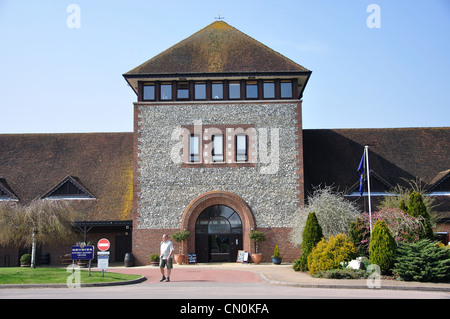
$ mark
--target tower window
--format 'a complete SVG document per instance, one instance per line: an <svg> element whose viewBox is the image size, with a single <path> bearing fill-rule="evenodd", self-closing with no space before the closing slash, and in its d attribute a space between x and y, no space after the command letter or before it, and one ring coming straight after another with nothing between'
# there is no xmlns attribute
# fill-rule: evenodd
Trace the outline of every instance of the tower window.
<svg viewBox="0 0 450 319"><path fill-rule="evenodd" d="M195 83L194 89L195 91L195 99L198 100L205 100L206 98L206 83Z"/></svg>
<svg viewBox="0 0 450 319"><path fill-rule="evenodd" d="M161 100L171 100L172 98L172 84L170 83L162 83L161 86Z"/></svg>
<svg viewBox="0 0 450 319"><path fill-rule="evenodd" d="M189 151L189 161L192 162L200 162L200 139L198 135L192 135L190 136Z"/></svg>
<svg viewBox="0 0 450 319"><path fill-rule="evenodd" d="M188 99L189 97L189 83L187 82L179 82L177 85L177 99Z"/></svg>
<svg viewBox="0 0 450 319"><path fill-rule="evenodd" d="M223 99L223 83L221 82L213 82L212 85L212 99Z"/></svg>
<svg viewBox="0 0 450 319"><path fill-rule="evenodd" d="M212 136L213 146L212 154L213 156L213 162L222 162L224 161L223 148L223 135L214 135Z"/></svg>
<svg viewBox="0 0 450 319"><path fill-rule="evenodd" d="M292 88L292 81L282 81L281 84L281 98L291 98L293 97Z"/></svg>
<svg viewBox="0 0 450 319"><path fill-rule="evenodd" d="M253 99L258 98L258 88L257 81L247 81L246 86L246 97L249 99Z"/></svg>
<svg viewBox="0 0 450 319"><path fill-rule="evenodd" d="M229 85L229 98L232 99L240 99L241 92L240 91L240 82L230 82Z"/></svg>
<svg viewBox="0 0 450 319"><path fill-rule="evenodd" d="M150 100L155 100L155 86L152 82L152 84L144 84L143 89L143 100L147 101Z"/></svg>
<svg viewBox="0 0 450 319"><path fill-rule="evenodd" d="M271 82L264 82L263 85L263 93L264 98L275 98L275 84L272 80Z"/></svg>
<svg viewBox="0 0 450 319"><path fill-rule="evenodd" d="M247 161L247 135L237 135L236 138L236 162L240 162Z"/></svg>

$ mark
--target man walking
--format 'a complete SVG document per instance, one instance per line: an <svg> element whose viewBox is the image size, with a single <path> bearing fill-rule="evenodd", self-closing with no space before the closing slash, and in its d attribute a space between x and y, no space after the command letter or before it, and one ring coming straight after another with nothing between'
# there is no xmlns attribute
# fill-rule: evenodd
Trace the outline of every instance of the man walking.
<svg viewBox="0 0 450 319"><path fill-rule="evenodd" d="M160 247L160 270L162 275L162 279L159 281L161 282L165 280L166 282L170 282L170 278L171 270L173 267L173 252L174 250L172 242L168 239L168 235L164 234L162 238L163 241L161 242ZM167 279L165 276L164 270L165 266L167 269Z"/></svg>

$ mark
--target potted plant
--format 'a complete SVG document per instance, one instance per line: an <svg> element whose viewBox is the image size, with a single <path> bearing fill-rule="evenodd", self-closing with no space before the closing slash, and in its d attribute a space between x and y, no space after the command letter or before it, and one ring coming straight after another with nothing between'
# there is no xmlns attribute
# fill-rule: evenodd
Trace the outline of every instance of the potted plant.
<svg viewBox="0 0 450 319"><path fill-rule="evenodd" d="M266 237L264 233L260 231L254 230L249 234L249 239L255 243L255 253L251 256L253 261L255 264L259 264L261 262L262 258L263 257L261 253L258 253L258 243L265 241Z"/></svg>
<svg viewBox="0 0 450 319"><path fill-rule="evenodd" d="M190 232L186 230L181 230L183 231L179 231L173 234L172 237L176 242L181 243L179 250L179 254L176 254L175 257L175 261L179 264L181 265L185 260L186 259L186 255L183 254L183 250L184 242L189 236Z"/></svg>
<svg viewBox="0 0 450 319"><path fill-rule="evenodd" d="M272 257L272 263L277 265L281 264L282 260L282 256L280 254L278 245L277 244L274 250L274 253Z"/></svg>
<svg viewBox="0 0 450 319"><path fill-rule="evenodd" d="M150 257L150 261L152 266L159 266L159 260L160 258L158 254L151 254Z"/></svg>
<svg viewBox="0 0 450 319"><path fill-rule="evenodd" d="M25 254L21 256L20 261L21 267L30 267L31 265L31 254Z"/></svg>

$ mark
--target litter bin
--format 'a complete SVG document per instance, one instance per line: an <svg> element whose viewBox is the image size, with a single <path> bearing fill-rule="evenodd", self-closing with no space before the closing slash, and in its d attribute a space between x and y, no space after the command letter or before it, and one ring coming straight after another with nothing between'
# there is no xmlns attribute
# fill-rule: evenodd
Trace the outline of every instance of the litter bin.
<svg viewBox="0 0 450 319"><path fill-rule="evenodd" d="M133 267L134 263L134 258L132 254L133 253L126 253L125 255L124 262L124 266L127 267Z"/></svg>

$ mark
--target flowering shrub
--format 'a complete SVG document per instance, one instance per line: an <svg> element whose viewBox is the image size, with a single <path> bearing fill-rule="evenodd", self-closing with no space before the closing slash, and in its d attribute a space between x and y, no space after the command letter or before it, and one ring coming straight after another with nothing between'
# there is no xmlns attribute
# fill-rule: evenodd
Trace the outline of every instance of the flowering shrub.
<svg viewBox="0 0 450 319"><path fill-rule="evenodd" d="M421 216L414 217L397 208L385 208L377 212L372 212L372 226L379 220L384 221L396 242L403 242L410 243L415 242L422 238L425 234L425 218ZM360 247L360 252L368 253L370 236L370 232L369 213L363 213L357 220L351 224L349 236L350 238L356 246Z"/></svg>
<svg viewBox="0 0 450 319"><path fill-rule="evenodd" d="M345 262L350 260L356 255L356 247L350 242L345 234L338 234L337 236L330 236L328 243L324 237L314 248L308 256L308 268L311 275L313 275L320 271L324 271L339 268L341 262Z"/></svg>

